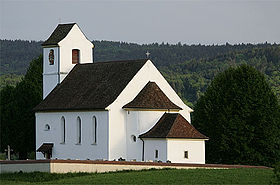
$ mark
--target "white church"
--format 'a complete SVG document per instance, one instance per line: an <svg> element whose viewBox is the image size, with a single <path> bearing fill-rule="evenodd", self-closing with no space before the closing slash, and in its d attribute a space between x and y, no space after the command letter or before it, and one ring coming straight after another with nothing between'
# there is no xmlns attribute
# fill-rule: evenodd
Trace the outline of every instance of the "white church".
<svg viewBox="0 0 280 185"><path fill-rule="evenodd" d="M177 163L192 163L205 164L205 142L209 138L197 131L191 124L190 114L192 110L180 98L149 59L101 62L93 62L93 45L82 32L77 24L72 24L59 24L49 38L42 44L43 48L43 101L35 107L36 125L36 159L69 159L92 160L113 160L140 161L157 161Z"/></svg>

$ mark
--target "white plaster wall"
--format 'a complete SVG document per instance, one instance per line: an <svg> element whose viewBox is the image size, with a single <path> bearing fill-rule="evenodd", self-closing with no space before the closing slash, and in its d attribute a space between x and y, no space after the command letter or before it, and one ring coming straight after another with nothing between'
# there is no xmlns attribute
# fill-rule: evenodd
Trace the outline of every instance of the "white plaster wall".
<svg viewBox="0 0 280 185"><path fill-rule="evenodd" d="M36 150L44 143L54 143L52 159L58 158L59 159L92 159L90 160L99 159L108 159L108 111L98 111L96 112L90 111L86 112L64 112L42 113L36 113ZM78 115L81 119L82 131L82 139L81 144L77 144L77 119ZM64 144L61 143L61 135L62 131L61 124L61 118L63 115L65 119L66 131L66 140ZM93 144L93 139L92 135L93 131L93 122L92 120L93 116L96 116L97 122L97 144ZM44 155L40 152L36 152L36 159L44 159ZM45 131L45 124L50 124L50 131Z"/></svg>
<svg viewBox="0 0 280 185"><path fill-rule="evenodd" d="M46 163L14 164L1 164L0 162L0 173L6 173L10 172L10 173L22 171L23 172L35 172L35 171L55 173L84 172L94 173L96 172L101 173L114 171L131 170L156 169L172 168L175 169L193 169L197 168L214 169L226 169L226 167L212 167L184 166L162 166L150 164L136 165L130 164L132 165L126 164L96 164L74 163L69 162L65 163L59 163L53 162L51 163Z"/></svg>
<svg viewBox="0 0 280 185"><path fill-rule="evenodd" d="M55 87L59 82L58 81L59 79L58 74L59 76L58 70L59 52L59 48L57 47L53 47L49 48L43 48L43 98L45 98ZM53 65L49 65L49 53L52 48L54 51L54 63Z"/></svg>
<svg viewBox="0 0 280 185"><path fill-rule="evenodd" d="M161 160L162 162L166 162L168 160L167 157L167 143L166 139L144 139L144 148L145 146L144 153L144 159L145 161L152 160ZM155 150L158 150L158 158L155 158Z"/></svg>
<svg viewBox="0 0 280 185"><path fill-rule="evenodd" d="M129 146L128 148L129 142L127 146L128 139L126 139L131 137L130 133L127 133L126 112L122 107L126 104L133 100L148 82L151 81L156 82L157 84L172 102L184 109L179 112L190 122L190 112L193 110L186 106L180 98L164 78L156 68L151 61L147 61L141 69L137 73L113 103L106 108L110 112L109 115L109 160L117 159L121 157L126 159L131 157L132 153L131 152L127 153ZM147 125L142 123L145 123L145 115L137 115L143 119L144 119L140 124L139 122L139 127L144 130L151 126L147 121ZM160 118L159 114L164 113L158 113L154 110L155 116L150 117L154 119L156 118ZM147 119L150 119L149 115ZM139 154L137 151L137 157ZM131 159L135 159L134 157Z"/></svg>
<svg viewBox="0 0 280 185"><path fill-rule="evenodd" d="M119 159L120 157L125 159L127 158L126 151L126 136L127 138L126 131L126 111L122 109L119 107L115 107L111 109L110 108L109 115L109 160Z"/></svg>
<svg viewBox="0 0 280 185"><path fill-rule="evenodd" d="M65 38L58 43L60 48L60 72L63 73L67 73L71 71L71 70L75 65L76 64L72 64L72 49L79 49L80 51L80 63L92 63L93 61L92 51L93 45L85 36L77 25L76 23L72 28L71 30Z"/></svg>
<svg viewBox="0 0 280 185"><path fill-rule="evenodd" d="M95 172L100 173L116 171L129 170L139 170L157 168L155 169L160 169L167 168L164 166L156 166L148 165L150 166L140 165L127 165L107 164L88 164L70 163L52 163L51 166L51 173L67 173L72 172L70 173L79 172Z"/></svg>
<svg viewBox="0 0 280 185"><path fill-rule="evenodd" d="M58 83L58 75L43 75L43 99L55 88Z"/></svg>
<svg viewBox="0 0 280 185"><path fill-rule="evenodd" d="M180 139L167 139L167 153L168 151L167 158L173 163L188 163L205 164L205 141L203 140ZM188 159L184 158L184 151L188 151Z"/></svg>
<svg viewBox="0 0 280 185"><path fill-rule="evenodd" d="M142 159L142 153L143 143L139 136L140 135L146 132L151 129L165 112L166 111L126 111L127 117L126 125L127 139L126 137L127 143L127 149L126 147L127 153L127 159L129 160L136 159L137 161L141 161ZM137 138L136 142L133 141L131 135L135 135Z"/></svg>
<svg viewBox="0 0 280 185"><path fill-rule="evenodd" d="M190 122L190 112L192 112L192 109L187 106L176 93L157 69L149 59L144 65L137 73L133 78L128 84L122 92L112 104L108 106L108 109L118 108L120 109L126 104L133 100L137 95L149 81L155 82L171 101L183 109L183 110L179 111L179 113L183 116Z"/></svg>

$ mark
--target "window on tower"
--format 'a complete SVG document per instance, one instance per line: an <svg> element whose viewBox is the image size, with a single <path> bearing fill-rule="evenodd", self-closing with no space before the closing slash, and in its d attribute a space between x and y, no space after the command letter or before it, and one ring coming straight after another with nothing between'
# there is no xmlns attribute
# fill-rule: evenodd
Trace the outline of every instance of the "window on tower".
<svg viewBox="0 0 280 185"><path fill-rule="evenodd" d="M72 52L72 64L78 64L80 61L80 50L76 49L73 49Z"/></svg>
<svg viewBox="0 0 280 185"><path fill-rule="evenodd" d="M54 51L52 48L49 53L49 65L54 65Z"/></svg>

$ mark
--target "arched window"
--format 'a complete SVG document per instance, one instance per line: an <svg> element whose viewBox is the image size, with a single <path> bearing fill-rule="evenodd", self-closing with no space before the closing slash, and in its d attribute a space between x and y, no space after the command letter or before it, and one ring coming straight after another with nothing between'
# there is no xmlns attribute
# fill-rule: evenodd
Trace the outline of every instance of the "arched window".
<svg viewBox="0 0 280 185"><path fill-rule="evenodd" d="M81 144L81 121L80 117L77 117L77 144Z"/></svg>
<svg viewBox="0 0 280 185"><path fill-rule="evenodd" d="M52 48L49 52L49 65L54 65L54 51Z"/></svg>
<svg viewBox="0 0 280 185"><path fill-rule="evenodd" d="M94 115L92 119L93 121L93 125L92 123L93 128L92 133L93 144L96 144L97 142L97 120L95 116Z"/></svg>
<svg viewBox="0 0 280 185"><path fill-rule="evenodd" d="M61 143L65 143L65 139L66 135L65 133L66 133L65 123L65 119L63 116L61 119Z"/></svg>
<svg viewBox="0 0 280 185"><path fill-rule="evenodd" d="M76 49L73 49L72 52L72 64L76 64L80 63L80 50Z"/></svg>
<svg viewBox="0 0 280 185"><path fill-rule="evenodd" d="M45 127L46 128L43 130L48 131L50 130L50 128L49 124L46 124Z"/></svg>

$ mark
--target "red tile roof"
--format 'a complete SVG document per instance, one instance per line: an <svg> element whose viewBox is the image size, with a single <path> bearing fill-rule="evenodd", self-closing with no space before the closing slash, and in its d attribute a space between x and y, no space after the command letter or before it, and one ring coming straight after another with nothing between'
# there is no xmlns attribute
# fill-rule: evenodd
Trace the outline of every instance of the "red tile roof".
<svg viewBox="0 0 280 185"><path fill-rule="evenodd" d="M176 138L197 139L207 139L209 138L202 134L197 130L196 130L194 126L189 123L183 116L178 113L165 113L155 125L154 127L153 127L147 132L139 136L141 138Z"/></svg>
<svg viewBox="0 0 280 185"><path fill-rule="evenodd" d="M146 109L170 109L181 110L183 109L176 105L172 102L170 100L159 87L155 82L148 82L145 86L133 100L127 104L123 106L123 108L127 108Z"/></svg>

